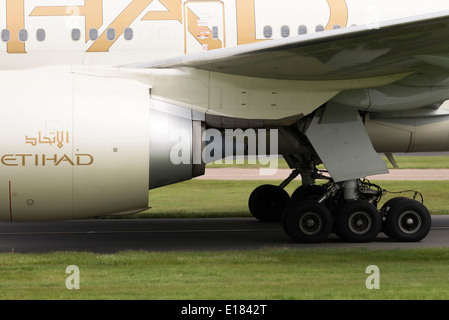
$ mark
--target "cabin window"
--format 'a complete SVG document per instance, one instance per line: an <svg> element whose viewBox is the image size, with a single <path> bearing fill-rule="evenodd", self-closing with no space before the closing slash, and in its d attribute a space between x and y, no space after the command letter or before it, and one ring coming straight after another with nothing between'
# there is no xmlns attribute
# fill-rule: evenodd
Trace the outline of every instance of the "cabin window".
<svg viewBox="0 0 449 320"><path fill-rule="evenodd" d="M26 29L23 29L19 30L19 40L23 42L27 41L28 37L28 31Z"/></svg>
<svg viewBox="0 0 449 320"><path fill-rule="evenodd" d="M38 41L44 41L46 36L45 30L43 29L38 29L36 32L36 37Z"/></svg>
<svg viewBox="0 0 449 320"><path fill-rule="evenodd" d="M107 39L111 41L113 41L115 39L116 33L114 28L108 28L107 31Z"/></svg>
<svg viewBox="0 0 449 320"><path fill-rule="evenodd" d="M1 37L3 42L8 42L10 39L10 31L7 29L3 29L1 33Z"/></svg>
<svg viewBox="0 0 449 320"><path fill-rule="evenodd" d="M92 40L96 40L98 37L98 30L95 28L91 28L89 31L89 39Z"/></svg>
<svg viewBox="0 0 449 320"><path fill-rule="evenodd" d="M316 32L320 32L325 30L324 29L323 25L317 25L316 28Z"/></svg>
<svg viewBox="0 0 449 320"><path fill-rule="evenodd" d="M72 35L71 33L72 39L72 40L76 41L80 40L81 34L80 29L72 29Z"/></svg>
<svg viewBox="0 0 449 320"><path fill-rule="evenodd" d="M125 40L131 40L133 37L133 29L131 28L125 28L124 32L124 36Z"/></svg>
<svg viewBox="0 0 449 320"><path fill-rule="evenodd" d="M304 25L300 25L298 28L298 35L307 34L307 27Z"/></svg>
<svg viewBox="0 0 449 320"><path fill-rule="evenodd" d="M281 27L281 36L285 38L288 37L289 37L290 33L290 29L289 26L285 25Z"/></svg>
<svg viewBox="0 0 449 320"><path fill-rule="evenodd" d="M333 29L340 29L341 27L341 26L337 24L333 26Z"/></svg>
<svg viewBox="0 0 449 320"><path fill-rule="evenodd" d="M272 27L268 25L264 27L263 33L265 38L271 38L273 33L272 28Z"/></svg>

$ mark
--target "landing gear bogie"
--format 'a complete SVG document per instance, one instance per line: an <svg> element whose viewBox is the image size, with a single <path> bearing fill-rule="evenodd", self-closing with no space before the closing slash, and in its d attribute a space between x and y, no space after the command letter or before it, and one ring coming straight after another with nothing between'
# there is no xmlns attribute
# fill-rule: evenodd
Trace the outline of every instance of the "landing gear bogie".
<svg viewBox="0 0 449 320"><path fill-rule="evenodd" d="M364 179L335 182L330 178L328 183L323 185L305 184L296 189L291 198L283 188L300 173L296 169L287 179L278 186L272 185L263 185L255 189L249 199L249 205L250 211L254 217L261 221L268 222L281 222L286 233L295 241L303 243L314 243L326 240L330 233L334 232L343 240L349 242L369 242L375 240L379 232L383 232L392 239L411 242L421 241L429 232L431 224L431 217L428 210L422 203L415 200L403 197L394 198L386 202L381 209L377 209L377 205L386 191ZM415 191L415 197L419 193Z"/></svg>

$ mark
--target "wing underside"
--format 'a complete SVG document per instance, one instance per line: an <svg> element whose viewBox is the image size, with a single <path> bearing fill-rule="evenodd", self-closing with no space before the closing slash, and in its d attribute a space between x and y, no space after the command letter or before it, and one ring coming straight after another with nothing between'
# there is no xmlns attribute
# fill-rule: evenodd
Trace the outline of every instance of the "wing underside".
<svg viewBox="0 0 449 320"><path fill-rule="evenodd" d="M430 66L434 67L449 66L449 31L449 11L391 21L374 25L356 26L279 40L266 41L240 46L187 55L177 58L158 62L137 64L132 67L145 68L166 68L191 67L209 71L252 77L291 80L333 80L356 79L419 71L421 68Z"/></svg>

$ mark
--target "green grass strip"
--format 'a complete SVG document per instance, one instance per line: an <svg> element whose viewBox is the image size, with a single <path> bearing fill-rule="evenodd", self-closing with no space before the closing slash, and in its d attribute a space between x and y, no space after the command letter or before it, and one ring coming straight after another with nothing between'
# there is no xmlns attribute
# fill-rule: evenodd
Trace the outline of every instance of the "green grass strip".
<svg viewBox="0 0 449 320"><path fill-rule="evenodd" d="M449 169L449 155L423 156L412 156L405 154L395 154L394 157L400 169ZM256 161L255 165L247 159L243 160L243 163L237 165L233 158L228 160L233 164L226 164L224 159L221 164L213 163L207 165L208 168L225 168L229 167L248 168L253 168L268 167L268 165L262 165ZM278 169L288 169L289 167L285 160L281 156L278 161ZM393 167L384 155L382 158L387 163L389 168L392 169ZM322 164L319 168L323 169Z"/></svg>
<svg viewBox="0 0 449 320"><path fill-rule="evenodd" d="M449 262L449 249L429 249L372 251L364 249L338 250L326 249L269 249L253 251L201 252L175 252L165 253L143 252L123 252L115 254L102 254L66 252L47 254L0 254L0 299L167 299L171 300L236 299L266 299L270 300L311 299L449 299L449 279L446 275ZM67 265L78 265L80 272L80 290L67 290L65 283L68 276L65 272ZM379 267L379 289L368 290L366 286L368 275L365 270L371 264Z"/></svg>

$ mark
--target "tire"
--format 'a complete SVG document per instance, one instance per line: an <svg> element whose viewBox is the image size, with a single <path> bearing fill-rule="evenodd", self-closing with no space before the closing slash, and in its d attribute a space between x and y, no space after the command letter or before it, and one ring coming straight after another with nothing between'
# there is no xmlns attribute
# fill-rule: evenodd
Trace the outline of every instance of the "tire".
<svg viewBox="0 0 449 320"><path fill-rule="evenodd" d="M283 189L277 186L273 185L263 185L256 188L251 194L248 201L249 209L252 215L257 219L263 222L280 222L282 218L282 214L286 206L290 200L288 193Z"/></svg>
<svg viewBox="0 0 449 320"><path fill-rule="evenodd" d="M283 214L282 223L285 231L294 241L302 243L317 243L326 240L332 228L333 222L332 216L328 208L324 205L312 200L295 199L288 204Z"/></svg>
<svg viewBox="0 0 449 320"><path fill-rule="evenodd" d="M385 217L397 201L404 200L404 199L408 199L410 198L402 197L396 197L387 201L381 208L381 210L380 210L383 215L383 217ZM389 233L387 228L386 227L386 219L384 219L382 223L382 227L381 231L387 235L388 237L393 238Z"/></svg>
<svg viewBox="0 0 449 320"><path fill-rule="evenodd" d="M318 185L302 185L295 190L291 196L292 200L298 199L319 200L319 198L325 194L327 190L323 187Z"/></svg>
<svg viewBox="0 0 449 320"><path fill-rule="evenodd" d="M352 200L354 201L349 201L343 204L338 210L336 218L337 219L336 224L337 234L344 240L350 242L368 242L372 241L376 238L382 227L382 219L380 214L376 207L370 203L362 200Z"/></svg>
<svg viewBox="0 0 449 320"><path fill-rule="evenodd" d="M329 190L324 187L319 185L304 185L297 188L293 193L291 197L292 200L300 199L305 200L313 200L317 201ZM333 197L332 196L323 202L323 203L332 213L335 209L336 205Z"/></svg>
<svg viewBox="0 0 449 320"><path fill-rule="evenodd" d="M431 216L427 208L421 203L412 199L404 198L406 199L401 199L393 203L386 217L385 227L389 236L398 241L405 242L418 242L425 238L429 232L431 227Z"/></svg>

